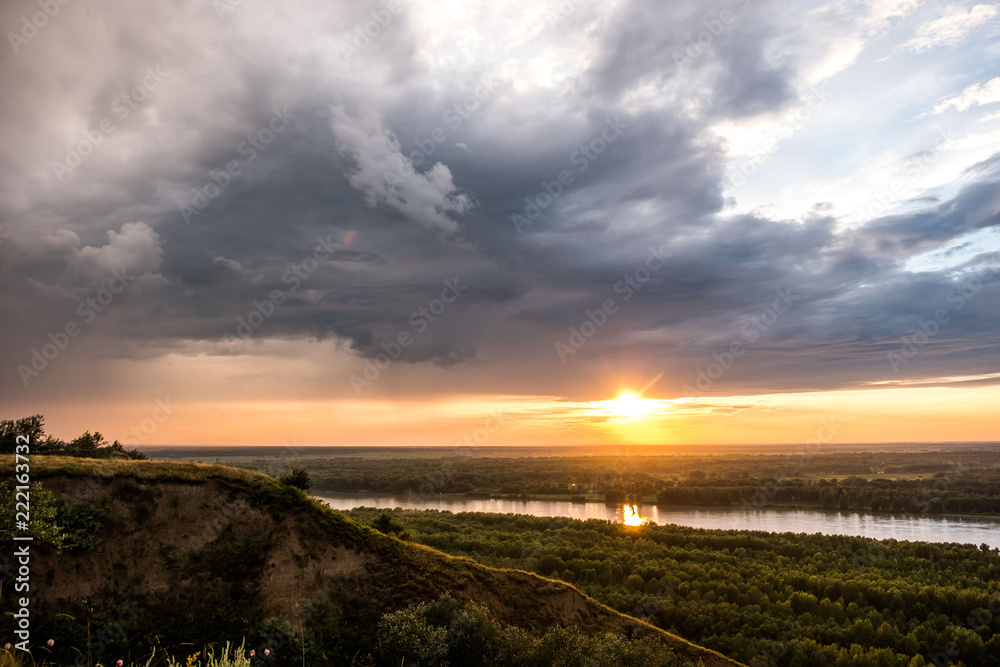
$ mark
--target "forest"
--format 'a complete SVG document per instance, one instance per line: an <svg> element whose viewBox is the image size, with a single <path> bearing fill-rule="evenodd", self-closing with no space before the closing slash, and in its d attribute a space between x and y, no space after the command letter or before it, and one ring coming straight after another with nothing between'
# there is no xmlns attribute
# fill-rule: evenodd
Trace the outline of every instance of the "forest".
<svg viewBox="0 0 1000 667"><path fill-rule="evenodd" d="M750 665L802 667L961 665L1000 666L1000 551L984 546L885 541L856 537L694 529L675 525L630 527L605 521L490 514L360 508L346 514L399 537L498 567L521 569L569 582L600 602Z"/></svg>
<svg viewBox="0 0 1000 667"><path fill-rule="evenodd" d="M310 470L317 493L413 493L426 496L438 494L528 498L561 498L566 500L658 503L664 506L776 506L843 510L1000 515L1000 457L991 449L912 452L853 452L751 455L673 456L628 455L559 457L489 458L470 455L439 458L323 458L304 455L285 460L278 457L236 457L216 461L273 474L290 463Z"/></svg>

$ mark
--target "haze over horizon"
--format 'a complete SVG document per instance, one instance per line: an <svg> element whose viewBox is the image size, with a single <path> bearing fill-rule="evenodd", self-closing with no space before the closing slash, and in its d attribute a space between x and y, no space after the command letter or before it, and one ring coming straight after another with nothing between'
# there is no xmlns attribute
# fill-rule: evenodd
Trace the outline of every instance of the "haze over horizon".
<svg viewBox="0 0 1000 667"><path fill-rule="evenodd" d="M37 3L6 3L0 10L6 40L0 70L5 141L0 146L0 324L3 419L43 413L50 432L68 438L90 429L135 445L446 445L472 438L485 445L996 441L1000 398L1000 4L906 0L785 3L747 0L695 3L546 1L326 3L296 0L278 6L230 0L187 5L106 1L64 4L36 26Z"/></svg>

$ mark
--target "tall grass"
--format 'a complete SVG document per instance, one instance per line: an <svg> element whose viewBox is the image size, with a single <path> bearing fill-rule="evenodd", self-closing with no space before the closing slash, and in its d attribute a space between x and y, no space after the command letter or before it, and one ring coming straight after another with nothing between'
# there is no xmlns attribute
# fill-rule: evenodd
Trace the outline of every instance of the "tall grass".
<svg viewBox="0 0 1000 667"><path fill-rule="evenodd" d="M32 457L31 472L34 478L53 475L80 476L93 476L102 478L131 477L139 479L163 480L202 481L214 478L236 479L245 481L262 480L274 480L265 474L226 466L188 462L172 462L148 460L106 459L93 459L47 455ZM0 473L6 475L14 471L15 458L13 454L0 454Z"/></svg>
<svg viewBox="0 0 1000 667"><path fill-rule="evenodd" d="M120 664L124 667L151 667L155 664L160 667L253 667L262 663L260 657L251 658L243 642L237 647L232 647L228 641L219 655L212 648L206 648L182 660L175 659L163 651L161 657L155 652L144 662L139 662L110 659L110 661L99 661L87 667L116 667ZM58 667L59 663L52 663L47 658L36 659L32 654L14 649L0 648L0 667Z"/></svg>

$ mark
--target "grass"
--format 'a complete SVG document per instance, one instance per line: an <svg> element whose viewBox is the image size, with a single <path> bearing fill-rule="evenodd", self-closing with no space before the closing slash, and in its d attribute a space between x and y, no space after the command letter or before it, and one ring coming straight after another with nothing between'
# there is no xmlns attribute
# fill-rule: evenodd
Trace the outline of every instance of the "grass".
<svg viewBox="0 0 1000 667"><path fill-rule="evenodd" d="M484 567L467 558L455 558L434 549L405 542L383 534L332 509L302 491L261 473L209 463L86 459L71 457L40 456L31 458L32 480L57 482L58 478L90 478L115 487L129 486L134 501L155 492L166 508L176 491L168 483L206 485L202 508L191 515L192 520L209 516L222 498L242 497L256 510L310 543L338 544L366 557L365 574L336 583L319 601L338 611L333 620L362 628L371 626L383 612L401 609L450 591L464 596L487 596L500 605L498 621L539 630L560 622L560 611L546 600L572 587L530 574ZM190 552L167 554L176 567L165 570L173 583L164 593L149 593L141 602L147 613L134 622L130 635L137 641L132 648L148 646L154 633L171 648L193 640L197 646L213 637L238 637L269 622L271 612L251 604L271 552L270 540L248 540L247 534L231 534L223 529L209 542ZM711 655L685 641L611 610L575 590L590 611L583 630L649 634L697 662L697 657ZM143 544L142 531L149 525L131 512L111 536ZM0 667L42 667L47 662L15 662L12 655L0 656ZM192 663L190 667L226 667L249 664L207 656L216 662ZM124 599L108 593L102 603L109 619ZM14 456L0 454L0 473L13 474ZM303 628L310 639L325 631L317 620ZM352 616L342 616L356 601L365 602ZM174 665L161 655L157 667ZM90 664L112 667L116 661ZM522 606L537 595L536 605ZM79 622L71 631L83 632ZM62 643L62 647L80 644Z"/></svg>
<svg viewBox="0 0 1000 667"><path fill-rule="evenodd" d="M274 481L270 476L240 468L190 462L168 462L152 460L92 459L73 457L38 455L30 458L30 473L33 478L52 476L85 477L95 476L105 479L132 477L139 480L165 480L199 482L215 479L229 479L249 482ZM13 454L0 455L0 474L11 476L14 472L15 458Z"/></svg>
<svg viewBox="0 0 1000 667"><path fill-rule="evenodd" d="M227 641L222 651L218 656L214 650L207 648L194 654L183 661L179 661L165 653L156 664L165 667L251 667L262 662L250 657L243 641L238 647L232 647ZM40 662L29 653L13 649L0 649L0 667L60 667L60 663L53 663L44 658ZM157 651L153 651L152 655L145 661L128 661L110 658L109 662L97 661L91 667L118 667L119 663L124 667L151 667L157 659Z"/></svg>

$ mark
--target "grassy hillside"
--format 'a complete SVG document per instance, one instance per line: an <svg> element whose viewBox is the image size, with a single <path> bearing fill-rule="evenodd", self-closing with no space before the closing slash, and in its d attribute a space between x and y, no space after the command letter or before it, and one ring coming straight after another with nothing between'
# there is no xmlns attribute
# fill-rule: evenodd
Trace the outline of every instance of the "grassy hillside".
<svg viewBox="0 0 1000 667"><path fill-rule="evenodd" d="M423 627L446 607L453 618L488 620L499 628L519 628L540 647L555 627L577 628L582 634L552 639L556 646L585 643L587 636L609 633L674 653L671 664L731 665L736 663L597 603L572 586L522 571L495 569L388 536L328 508L296 489L263 475L239 469L197 464L39 457L32 460L32 478L45 489L32 491L32 511L36 519L51 504L50 520L60 527L49 539L63 547L35 545L32 566L33 639L36 644L54 638L52 659L71 660L75 646L96 661L99 656L138 658L158 646L177 654L196 650L204 644L247 639L248 647L272 648L271 664L359 664L372 654L375 635L384 643L398 623L425 623L415 631L425 644L433 639L434 628ZM0 457L0 479L12 479L12 457ZM13 609L8 583L0 594L4 613ZM450 626L443 642L464 635ZM627 664L609 659L592 664ZM0 633L0 643L14 640Z"/></svg>

